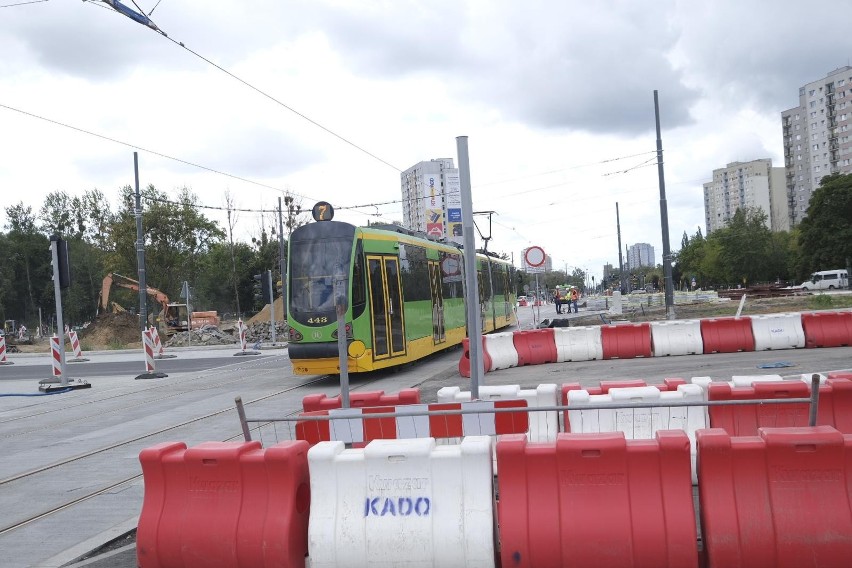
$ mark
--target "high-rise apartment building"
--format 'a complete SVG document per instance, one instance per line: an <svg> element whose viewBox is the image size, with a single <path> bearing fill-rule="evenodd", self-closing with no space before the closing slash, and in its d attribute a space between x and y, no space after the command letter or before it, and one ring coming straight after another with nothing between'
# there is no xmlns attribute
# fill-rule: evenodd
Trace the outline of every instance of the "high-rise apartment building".
<svg viewBox="0 0 852 568"><path fill-rule="evenodd" d="M401 185L404 225L410 229L423 232L436 237L443 237L460 243L463 242L459 169L454 168L453 159L447 158L420 162L401 173Z"/></svg>
<svg viewBox="0 0 852 568"><path fill-rule="evenodd" d="M767 214L766 226L774 231L790 230L784 176L785 168L772 166L771 158L743 162L731 162L724 168L713 170L713 181L704 184L705 231L708 235L715 230L726 227L738 209L745 208L760 208Z"/></svg>
<svg viewBox="0 0 852 568"><path fill-rule="evenodd" d="M799 87L799 105L781 113L785 164L786 188L790 222L791 226L798 223L805 217L811 195L818 187L823 176L836 173L852 173L852 105L852 67L844 66L828 73L826 77Z"/></svg>
<svg viewBox="0 0 852 568"><path fill-rule="evenodd" d="M627 267L632 270L642 266L655 267L655 260L654 247L647 243L636 243L628 248L627 255Z"/></svg>

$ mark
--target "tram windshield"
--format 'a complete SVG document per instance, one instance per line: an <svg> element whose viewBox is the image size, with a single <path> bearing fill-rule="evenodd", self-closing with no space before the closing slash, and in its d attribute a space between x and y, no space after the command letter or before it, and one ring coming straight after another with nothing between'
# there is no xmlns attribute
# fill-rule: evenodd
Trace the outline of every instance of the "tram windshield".
<svg viewBox="0 0 852 568"><path fill-rule="evenodd" d="M350 260L353 246L352 227L341 223L321 222L301 228L300 234L294 233L291 239L289 265L289 305L290 315L300 323L310 325L325 325L336 320L334 287L336 280L344 279L344 291L348 291L348 283L350 272ZM328 230L340 228L331 225L344 225L350 231Z"/></svg>

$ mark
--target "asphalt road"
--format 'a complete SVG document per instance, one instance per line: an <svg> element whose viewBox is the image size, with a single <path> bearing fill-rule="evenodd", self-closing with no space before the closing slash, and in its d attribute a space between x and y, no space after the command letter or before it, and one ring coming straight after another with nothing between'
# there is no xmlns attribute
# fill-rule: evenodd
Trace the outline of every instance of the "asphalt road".
<svg viewBox="0 0 852 568"><path fill-rule="evenodd" d="M742 353L561 363L507 369L485 374L483 385L518 384L525 388L547 383L579 382L587 386L608 379L641 378L656 383L667 377L691 378L698 376L709 376L716 380L729 380L731 376L777 374L790 378L809 373L852 368L852 347L827 349L804 349ZM198 373L207 378L206 372L222 366L245 362L228 371L246 401L287 385L309 382L309 377L291 377L286 359L270 360L270 367L279 369L259 383L264 375L249 369L251 357L233 357L233 350L211 350L196 352L174 350L177 358L157 361L157 370L174 373L178 381L194 382L193 375ZM462 351L457 349L392 373L351 377L353 386L394 393L409 386L419 386L424 402L435 401L435 391L444 386L460 386L464 390L471 390L469 379L461 378L455 369ZM91 354L92 362L69 364L69 376L83 378L120 375L131 376L141 373L142 363L138 352ZM112 543L109 551L105 551L76 566L124 568L136 567L134 535L132 533ZM180 420L187 420L219 403L215 401L216 391L208 391L210 384L205 380L205 390L186 390L169 405L169 412L181 412ZM17 360L15 365L0 368L0 391L4 379L15 376L19 379L42 378L50 371L46 354L41 359ZM292 403L283 403L280 394L264 407L261 401L257 410L250 410L251 415L278 415L305 392L301 390ZM332 395L340 391L336 381L329 379L316 382L310 390ZM200 435L205 440L226 439L218 429L207 426ZM531 311L520 312L522 329L531 327ZM139 509L138 499L130 499L126 506L128 515ZM232 400L233 387L223 384L222 391L226 399ZM229 432L236 427L232 416L224 421ZM147 385L161 384L165 390L170 381L154 382ZM34 446L39 447L45 442L34 441ZM188 444L193 445L193 439L187 435ZM178 420L178 414L168 420ZM282 350L275 355L286 355Z"/></svg>
<svg viewBox="0 0 852 568"><path fill-rule="evenodd" d="M128 353L127 360L101 362L97 361L97 355L87 356L90 360L86 362L67 363L67 376L71 379L89 379L98 377L135 376L145 372L144 363L138 355L133 356ZM198 358L188 359L180 357L155 361L157 372L174 373L198 372L238 362L234 356L224 356L218 352L210 352L210 358ZM0 385L4 381L27 379L39 380L51 377L52 369L50 360L46 357L37 364L22 365L18 364L0 367Z"/></svg>

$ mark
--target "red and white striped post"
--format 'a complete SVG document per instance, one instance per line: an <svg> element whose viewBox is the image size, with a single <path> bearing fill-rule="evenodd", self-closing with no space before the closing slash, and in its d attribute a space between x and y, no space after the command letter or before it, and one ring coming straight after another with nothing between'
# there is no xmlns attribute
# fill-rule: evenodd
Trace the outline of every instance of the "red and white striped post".
<svg viewBox="0 0 852 568"><path fill-rule="evenodd" d="M142 332L143 338L143 345L145 356L145 369L147 373L152 373L155 371L154 344L153 332L149 329Z"/></svg>
<svg viewBox="0 0 852 568"><path fill-rule="evenodd" d="M76 331L69 331L69 337L72 348L73 349L74 357L78 359L82 357L82 353L78 335Z"/></svg>
<svg viewBox="0 0 852 568"><path fill-rule="evenodd" d="M55 333L51 338L52 364L52 373L54 377L61 377L62 375L60 339Z"/></svg>
<svg viewBox="0 0 852 568"><path fill-rule="evenodd" d="M164 349L160 339L159 334L155 326L150 326L149 329L153 342L154 350L155 354L158 358L162 358L164 353Z"/></svg>
<svg viewBox="0 0 852 568"><path fill-rule="evenodd" d="M239 335L241 344L241 348L244 353L247 349L247 343L246 334L247 328L244 324L240 318L238 324Z"/></svg>
<svg viewBox="0 0 852 568"><path fill-rule="evenodd" d="M6 349L6 344L4 336L0 336L0 364L10 364L7 360Z"/></svg>

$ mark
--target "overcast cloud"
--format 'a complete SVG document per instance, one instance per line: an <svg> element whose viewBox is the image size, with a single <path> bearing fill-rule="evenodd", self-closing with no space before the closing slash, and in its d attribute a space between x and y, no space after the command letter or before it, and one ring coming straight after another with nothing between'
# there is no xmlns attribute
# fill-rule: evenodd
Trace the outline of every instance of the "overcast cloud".
<svg viewBox="0 0 852 568"><path fill-rule="evenodd" d="M599 275L604 262L618 262L614 203L619 202L623 245L649 241L662 255L652 92L659 90L671 242L676 250L683 234L704 226L702 183L727 162L767 158L782 166L780 112L798 104L798 87L848 63L852 56L851 1L675 1L431 1L257 0L248 4L213 0L161 0L151 17L167 35L273 97L260 94L153 31L94 2L52 1L0 9L0 210L21 201L38 210L47 194L60 189L75 195L96 187L113 199L119 187L133 183L132 147L139 149L141 182L173 194L187 186L206 204L221 206L228 191L242 208L270 209L282 193L265 186L295 191L308 207L322 198L341 208L338 218L358 224L402 219L399 184L399 171L423 160L456 156L456 136L469 135L474 209L494 211L490 249L515 254L530 244L544 247L558 268L578 266ZM243 213L241 230L247 240L259 229L258 217ZM285 105L353 143L348 144L287 109ZM167 157L199 164L237 177L221 176ZM156 0L136 0L148 12ZM109 140L56 124L77 127Z"/></svg>

